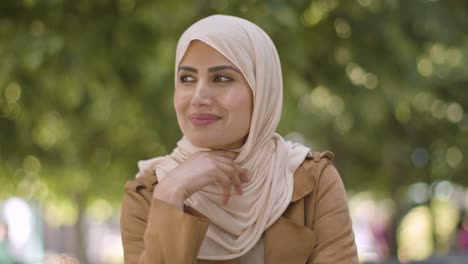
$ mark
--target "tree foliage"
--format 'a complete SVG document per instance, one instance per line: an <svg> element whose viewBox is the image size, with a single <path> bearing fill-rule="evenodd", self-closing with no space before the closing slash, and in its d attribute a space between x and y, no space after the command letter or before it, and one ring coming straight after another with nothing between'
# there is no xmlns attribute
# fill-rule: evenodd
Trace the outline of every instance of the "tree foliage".
<svg viewBox="0 0 468 264"><path fill-rule="evenodd" d="M369 0L349 1L328 0L210 1L164 1L104 0L100 1L24 0L20 1L1 1L0 7L0 188L2 196L19 195L47 200L78 195L89 201L100 198L116 203L121 200L125 180L135 177L136 161L168 153L181 136L172 107L175 47L179 36L194 21L211 14L220 13L241 16L261 26L274 40L281 57L284 76L284 107L279 132L289 138L303 140L315 150L332 149L337 157L336 163L349 190L367 189L387 193L417 181L449 180L468 185L468 152L468 95L466 91L468 84L468 3L464 1L428 1Z"/></svg>

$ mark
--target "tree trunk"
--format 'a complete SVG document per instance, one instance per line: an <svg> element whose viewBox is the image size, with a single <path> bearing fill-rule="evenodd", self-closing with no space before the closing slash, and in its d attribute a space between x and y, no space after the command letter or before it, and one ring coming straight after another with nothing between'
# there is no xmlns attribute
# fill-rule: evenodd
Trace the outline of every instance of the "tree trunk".
<svg viewBox="0 0 468 264"><path fill-rule="evenodd" d="M435 225L435 213L433 204L434 204L433 200L434 194L433 196L434 191L431 187L431 185L433 181L431 173L431 162L429 161L425 169L426 179L426 184L428 185L429 189L429 194L427 202L427 204L430 214L430 238L432 241L433 248L433 252L432 255L434 255L438 250L439 249L438 240L436 236Z"/></svg>
<svg viewBox="0 0 468 264"><path fill-rule="evenodd" d="M88 262L85 245L85 225L84 218L85 202L83 198L83 193L75 193L75 203L77 207L77 220L74 226L74 250L73 255L79 260L81 264L87 264Z"/></svg>

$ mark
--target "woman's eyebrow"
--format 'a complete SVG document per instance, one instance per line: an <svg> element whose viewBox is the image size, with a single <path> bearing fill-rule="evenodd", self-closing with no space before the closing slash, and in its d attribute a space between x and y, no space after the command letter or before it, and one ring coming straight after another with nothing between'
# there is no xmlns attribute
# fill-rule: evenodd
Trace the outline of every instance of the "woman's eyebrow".
<svg viewBox="0 0 468 264"><path fill-rule="evenodd" d="M238 69L232 66L228 65L221 65L219 66L215 66L208 68L208 72L214 72L224 70L231 70L236 72L240 74L243 74ZM197 73L198 71L197 69L189 66L179 66L178 71L183 70L192 72Z"/></svg>
<svg viewBox="0 0 468 264"><path fill-rule="evenodd" d="M183 70L184 70L196 73L199 71L195 68L187 66L179 66L178 71Z"/></svg>
<svg viewBox="0 0 468 264"><path fill-rule="evenodd" d="M223 70L232 70L240 74L243 74L238 69L232 66L226 65L222 65L218 66L215 66L208 68L208 72L213 72Z"/></svg>

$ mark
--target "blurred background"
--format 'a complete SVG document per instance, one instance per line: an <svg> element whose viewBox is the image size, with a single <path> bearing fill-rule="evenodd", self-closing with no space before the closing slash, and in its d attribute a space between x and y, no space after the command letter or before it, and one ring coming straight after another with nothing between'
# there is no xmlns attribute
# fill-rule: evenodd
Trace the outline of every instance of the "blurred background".
<svg viewBox="0 0 468 264"><path fill-rule="evenodd" d="M402 0L273 0L264 1L194 0L149 1L123 0L2 0L0 4L0 263L41 263L46 253L67 253L75 256L83 263L122 263L123 256L119 229L119 212L125 182L135 177L137 161L169 153L181 136L172 107L175 47L179 36L191 24L204 16L220 13L243 17L259 25L271 36L278 48L284 72L284 107L279 132L291 140L303 142L316 151L332 150L337 157L335 161L347 188L360 259L364 263L468 263L468 57L468 1Z"/></svg>

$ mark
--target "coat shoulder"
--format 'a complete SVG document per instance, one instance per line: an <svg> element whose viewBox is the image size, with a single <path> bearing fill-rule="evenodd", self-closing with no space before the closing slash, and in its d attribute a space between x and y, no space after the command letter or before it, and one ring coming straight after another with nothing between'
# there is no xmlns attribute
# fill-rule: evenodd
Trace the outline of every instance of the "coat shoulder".
<svg viewBox="0 0 468 264"><path fill-rule="evenodd" d="M336 156L330 151L325 151L323 152L309 152L303 162L299 167L294 176L294 188L293 193L292 202L294 202L313 192L314 189L322 176L325 169L329 166L333 166L332 162Z"/></svg>
<svg viewBox="0 0 468 264"><path fill-rule="evenodd" d="M335 156L333 152L329 151L325 151L321 152L309 152L306 157L305 160L305 162L312 160L316 162L317 163L323 160L325 160L329 162L331 162L334 160Z"/></svg>
<svg viewBox="0 0 468 264"><path fill-rule="evenodd" d="M154 190L154 189L158 182L157 178L155 174L151 172L147 172L143 173L138 173L139 176L132 180L127 181L125 185L125 191L127 194L134 195L143 196L148 202L151 201L152 194Z"/></svg>

